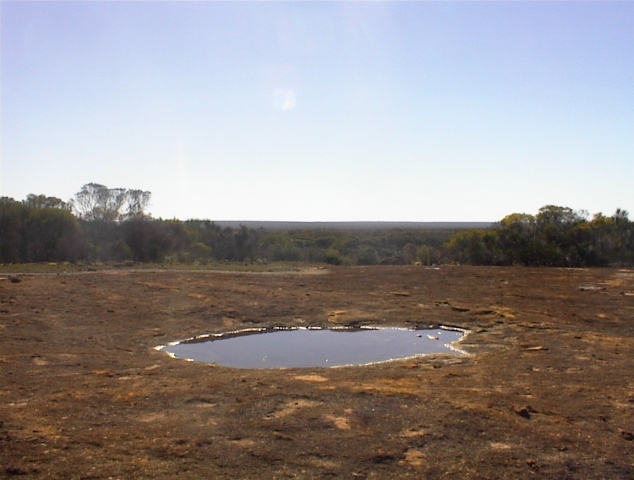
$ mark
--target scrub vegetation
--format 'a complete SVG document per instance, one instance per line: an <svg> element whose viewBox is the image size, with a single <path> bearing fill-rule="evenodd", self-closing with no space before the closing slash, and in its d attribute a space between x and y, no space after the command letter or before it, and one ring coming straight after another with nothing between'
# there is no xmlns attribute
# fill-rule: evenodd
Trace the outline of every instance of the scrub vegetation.
<svg viewBox="0 0 634 480"><path fill-rule="evenodd" d="M448 228L390 228L362 229L306 228L291 229L224 227L210 220L180 220L154 219L145 212L151 197L151 192L134 189L112 188L93 183L85 185L69 202L44 195L29 195L22 201L0 197L0 262L7 264L46 262L134 262L139 264L188 265L215 265L222 262L265 264L272 262L328 263L333 265L418 264L426 265L456 263L505 266L510 265L576 267L603 266L624 266L634 264L634 224L627 211L619 209L610 217L598 213L591 217L586 211L576 212L569 208L550 205L542 207L536 214L512 213L488 229Z"/></svg>

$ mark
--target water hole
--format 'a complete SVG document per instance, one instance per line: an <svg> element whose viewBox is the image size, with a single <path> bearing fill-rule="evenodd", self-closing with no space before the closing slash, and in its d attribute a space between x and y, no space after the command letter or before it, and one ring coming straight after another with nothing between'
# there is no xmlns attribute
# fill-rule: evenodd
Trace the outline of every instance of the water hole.
<svg viewBox="0 0 634 480"><path fill-rule="evenodd" d="M352 328L278 328L245 330L220 334L203 335L191 339L155 347L175 358L241 369L266 369L359 366L435 354L465 355L456 345L466 334L465 330L444 328L418 330L399 328L362 327Z"/></svg>

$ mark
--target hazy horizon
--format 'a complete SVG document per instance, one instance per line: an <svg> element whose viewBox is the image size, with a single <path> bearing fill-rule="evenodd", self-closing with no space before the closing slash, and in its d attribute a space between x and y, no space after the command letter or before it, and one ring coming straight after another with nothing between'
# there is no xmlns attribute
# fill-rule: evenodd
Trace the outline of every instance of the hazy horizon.
<svg viewBox="0 0 634 480"><path fill-rule="evenodd" d="M322 227L329 229L344 229L348 226L356 230L384 229L395 228L412 228L416 229L421 228L433 229L448 228L485 228L489 226L493 226L496 222L454 222L432 221L424 222L392 221L318 221L311 222L301 221L277 221L255 220L208 220L222 227L229 226L235 228L244 225L250 228L258 228L262 227L266 229L277 230L287 230L300 228L313 229L318 229ZM206 219L189 219L196 221L206 221Z"/></svg>

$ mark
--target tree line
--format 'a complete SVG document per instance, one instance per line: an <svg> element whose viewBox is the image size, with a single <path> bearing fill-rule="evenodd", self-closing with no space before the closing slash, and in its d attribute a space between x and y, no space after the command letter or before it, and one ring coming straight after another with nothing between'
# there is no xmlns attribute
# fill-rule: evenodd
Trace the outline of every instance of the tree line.
<svg viewBox="0 0 634 480"><path fill-rule="evenodd" d="M175 220L154 219L145 212L151 198L151 192L133 189L111 188L92 183L86 185L68 202L43 195L29 195L22 201L0 197L0 263L58 262L139 262L201 264L220 262L304 262L343 265L406 264L418 263L426 265L449 263L496 265L564 266L569 267L634 265L634 223L628 219L628 212L618 209L610 218L599 213L590 218L586 212L575 212L568 207L545 206L535 215L514 213L505 217L492 228L479 230L455 229L408 229L346 230L312 229L276 230L222 227L210 220Z"/></svg>
<svg viewBox="0 0 634 480"><path fill-rule="evenodd" d="M634 265L634 222L629 220L627 211L618 208L610 218L598 212L590 219L586 211L576 212L567 207L549 205L541 208L536 215L514 213L503 218L492 230L472 230L459 233L453 236L446 247L449 257L458 262L479 265L514 265L568 267L629 266Z"/></svg>

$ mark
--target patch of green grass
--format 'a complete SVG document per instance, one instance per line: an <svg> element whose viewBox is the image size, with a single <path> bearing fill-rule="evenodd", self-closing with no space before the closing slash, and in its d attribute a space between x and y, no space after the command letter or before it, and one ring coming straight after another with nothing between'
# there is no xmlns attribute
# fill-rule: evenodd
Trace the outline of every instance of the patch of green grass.
<svg viewBox="0 0 634 480"><path fill-rule="evenodd" d="M273 262L269 263L243 262L223 262L203 264L165 263L104 262L86 263L70 263L66 262L54 263L45 263L7 264L0 264L0 274L27 274L36 273L53 274L118 270L119 271L155 270L176 271L180 270L238 272L257 272L261 273L274 272L298 272L310 268L322 267L324 265L295 262Z"/></svg>
<svg viewBox="0 0 634 480"><path fill-rule="evenodd" d="M0 264L0 273L10 274L19 273L23 273L27 274L32 273L68 273L85 271L89 270L89 264L69 263L27 263L25 264Z"/></svg>

